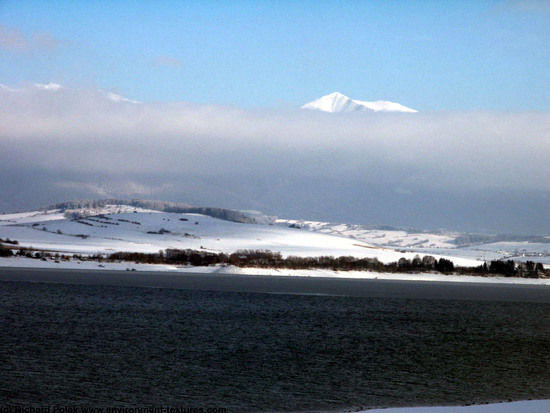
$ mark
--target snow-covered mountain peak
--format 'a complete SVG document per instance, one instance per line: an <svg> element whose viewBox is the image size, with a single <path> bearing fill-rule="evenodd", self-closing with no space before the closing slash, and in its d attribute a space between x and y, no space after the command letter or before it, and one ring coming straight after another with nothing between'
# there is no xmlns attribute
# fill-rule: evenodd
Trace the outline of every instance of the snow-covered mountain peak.
<svg viewBox="0 0 550 413"><path fill-rule="evenodd" d="M346 96L338 92L334 92L330 94L322 97L307 104L301 107L304 109L310 109L323 111L328 112L346 112L358 110L362 110L360 106L353 102L353 100Z"/></svg>
<svg viewBox="0 0 550 413"><path fill-rule="evenodd" d="M303 109L308 109L334 113L341 112L363 111L376 112L418 112L415 110L404 106L398 103L379 100L380 101L371 102L361 101L352 99L338 92L334 92L308 103L301 107Z"/></svg>

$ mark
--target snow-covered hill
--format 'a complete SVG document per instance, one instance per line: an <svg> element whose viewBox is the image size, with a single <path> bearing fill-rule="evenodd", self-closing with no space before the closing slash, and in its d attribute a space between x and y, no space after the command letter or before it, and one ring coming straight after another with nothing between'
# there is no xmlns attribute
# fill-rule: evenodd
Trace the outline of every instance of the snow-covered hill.
<svg viewBox="0 0 550 413"><path fill-rule="evenodd" d="M292 220L278 219L275 224L287 226L293 225L300 228L332 235L337 235L356 239L363 242L380 247L401 248L456 248L456 244L453 242L458 234L454 233L439 234L420 232L412 232L396 229L388 229L370 228L359 225L322 222L301 220Z"/></svg>
<svg viewBox="0 0 550 413"><path fill-rule="evenodd" d="M264 249L281 252L284 256L295 255L299 256L346 255L366 257L374 254L389 262L399 258L399 253L389 249L371 248L368 244L350 238L307 231L302 231L282 226L235 223L199 214L167 213L121 205L112 205L86 212L94 215L75 219L67 216L74 211L64 214L57 210L16 214L0 215L0 238L19 241L19 245L63 253L103 254L118 251L157 252L161 249L192 249L230 253L240 249Z"/></svg>
<svg viewBox="0 0 550 413"><path fill-rule="evenodd" d="M69 210L63 213L59 210L38 211L26 213L0 215L0 239L18 240L20 246L29 247L41 250L70 254L108 254L116 251L139 252L155 252L166 249L191 249L230 253L240 249L261 249L279 252L284 256L333 256L376 257L384 263L394 262L403 257L412 259L417 252L404 252L391 247L376 246L364 241L348 232L299 230L282 221L278 225L248 224L227 221L199 214L185 213L167 213L124 205L109 205L87 211ZM454 257L456 264L466 266L480 265L475 258Z"/></svg>
<svg viewBox="0 0 550 413"><path fill-rule="evenodd" d="M550 238L539 237L539 243L525 240L496 242L491 238L486 238L489 242L473 244L462 244L456 241L467 238L467 234L449 233L433 233L374 228L357 225L291 220L277 220L274 225L232 222L200 214L164 212L127 205L103 205L92 209L61 210L55 209L22 213L0 215L0 242L17 240L17 246L11 244L11 248L21 247L61 254L109 254L117 251L154 253L168 249L188 249L229 253L244 249L268 250L281 253L284 257L293 256L351 256L359 258L375 258L384 263L396 262L401 258L411 259L418 254L450 259L458 266L479 266L480 262L498 259L531 260L550 265Z"/></svg>
<svg viewBox="0 0 550 413"><path fill-rule="evenodd" d="M350 98L338 92L334 92L306 104L302 106L302 109L308 109L334 113L341 112L366 111L373 112L417 112L416 110L409 108L397 103L382 100L371 102L356 100Z"/></svg>

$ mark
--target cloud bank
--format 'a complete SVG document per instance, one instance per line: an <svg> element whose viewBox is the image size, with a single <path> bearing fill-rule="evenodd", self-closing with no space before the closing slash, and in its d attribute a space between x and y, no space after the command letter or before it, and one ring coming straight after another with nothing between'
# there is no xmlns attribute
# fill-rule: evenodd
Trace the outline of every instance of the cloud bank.
<svg viewBox="0 0 550 413"><path fill-rule="evenodd" d="M105 91L34 87L15 90L0 86L0 170L7 179L0 190L0 209L17 209L78 197L97 196L152 197L204 205L244 209L259 209L266 213L293 217L364 223L507 232L550 233L549 215L543 206L550 198L550 115L546 112L474 112L329 114L298 110L243 110L231 107L196 105L185 103L139 103L109 99Z"/></svg>

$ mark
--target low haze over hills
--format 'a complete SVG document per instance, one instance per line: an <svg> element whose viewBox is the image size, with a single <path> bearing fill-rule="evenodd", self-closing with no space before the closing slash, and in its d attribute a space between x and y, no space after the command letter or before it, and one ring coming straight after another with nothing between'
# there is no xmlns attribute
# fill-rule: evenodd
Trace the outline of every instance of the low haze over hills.
<svg viewBox="0 0 550 413"><path fill-rule="evenodd" d="M550 156L548 117L545 112L428 112L410 113L411 109L396 103L358 101L334 93L306 105L319 110L302 110L298 108L249 110L228 106L194 104L187 102L138 103L124 96L96 88L72 87L51 82L18 87L7 85L0 88L0 173L5 183L0 190L0 212L9 212L36 208L66 199L97 198L147 198L262 212L283 218L429 229L545 235L550 233L550 164L546 161ZM344 116L331 116L321 110L337 112Z"/></svg>

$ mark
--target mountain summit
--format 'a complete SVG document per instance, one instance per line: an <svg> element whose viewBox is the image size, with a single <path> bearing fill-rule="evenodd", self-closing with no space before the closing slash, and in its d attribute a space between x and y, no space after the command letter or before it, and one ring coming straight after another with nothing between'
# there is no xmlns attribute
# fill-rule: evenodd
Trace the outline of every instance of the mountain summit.
<svg viewBox="0 0 550 413"><path fill-rule="evenodd" d="M404 106L398 103L383 101L368 102L364 101L354 100L338 92L335 92L308 103L301 107L303 109L308 109L334 113L341 112L363 111L376 112L418 112L415 110Z"/></svg>

